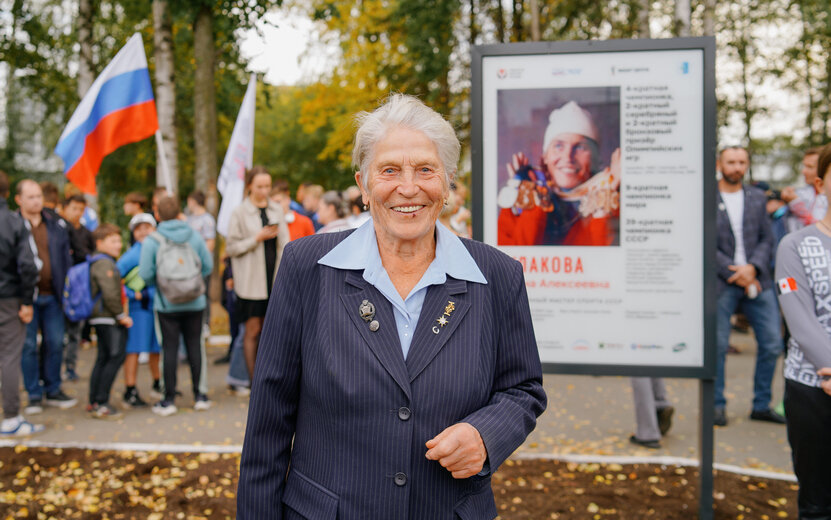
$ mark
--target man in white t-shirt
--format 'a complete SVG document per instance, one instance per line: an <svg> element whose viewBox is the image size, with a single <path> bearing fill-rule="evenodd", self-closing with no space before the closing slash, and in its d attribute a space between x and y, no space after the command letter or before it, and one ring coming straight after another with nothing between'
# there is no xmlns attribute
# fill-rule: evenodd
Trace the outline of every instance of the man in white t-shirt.
<svg viewBox="0 0 831 520"><path fill-rule="evenodd" d="M726 400L724 395L726 355L731 328L730 318L740 307L753 328L758 347L754 379L754 395L751 419L784 424L784 418L770 409L772 381L778 356L783 351L779 313L770 270L770 260L774 244L774 238L766 211L767 198L763 190L741 183L749 165L749 153L742 147L727 147L720 152L717 163L720 172L717 217L717 313L716 317L717 339L717 370L715 395L715 424L721 426L727 425Z"/></svg>

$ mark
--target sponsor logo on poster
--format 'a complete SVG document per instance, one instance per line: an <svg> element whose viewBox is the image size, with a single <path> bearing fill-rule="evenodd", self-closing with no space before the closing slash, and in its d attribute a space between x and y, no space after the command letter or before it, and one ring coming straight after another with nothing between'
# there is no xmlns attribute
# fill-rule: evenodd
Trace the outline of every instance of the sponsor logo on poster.
<svg viewBox="0 0 831 520"><path fill-rule="evenodd" d="M590 349L590 345L588 341L582 339L575 341L572 345L572 350L583 351L588 350Z"/></svg>

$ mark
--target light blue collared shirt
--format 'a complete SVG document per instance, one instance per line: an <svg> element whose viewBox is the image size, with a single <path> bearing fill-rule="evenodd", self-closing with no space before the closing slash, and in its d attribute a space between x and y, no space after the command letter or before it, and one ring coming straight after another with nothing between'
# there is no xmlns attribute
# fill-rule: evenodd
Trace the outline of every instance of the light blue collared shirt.
<svg viewBox="0 0 831 520"><path fill-rule="evenodd" d="M363 278L381 292L392 305L398 333L404 357L406 359L429 285L440 285L446 282L447 276L476 283L487 284L487 281L468 251L459 238L439 222L436 222L436 252L435 257L420 280L404 300L399 295L381 261L373 221L371 218L317 262L338 269L363 270Z"/></svg>

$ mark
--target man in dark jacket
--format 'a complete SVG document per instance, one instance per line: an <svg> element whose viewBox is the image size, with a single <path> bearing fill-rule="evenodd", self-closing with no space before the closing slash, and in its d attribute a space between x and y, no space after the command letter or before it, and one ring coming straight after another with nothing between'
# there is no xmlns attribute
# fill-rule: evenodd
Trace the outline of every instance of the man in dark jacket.
<svg viewBox="0 0 831 520"><path fill-rule="evenodd" d="M777 358L783 349L778 304L774 293L770 261L774 245L774 239L766 209L767 197L761 189L741 183L749 165L749 154L742 147L728 147L720 152L717 163L722 176L719 182L717 221L717 312L716 316L717 342L717 369L715 395L715 425L727 426L725 387L725 361L731 327L730 318L741 307L753 328L758 348L755 369L753 406L750 419L784 424L785 418L770 409L771 389Z"/></svg>
<svg viewBox="0 0 831 520"><path fill-rule="evenodd" d="M19 216L9 211L6 200L9 194L9 180L6 174L0 170L0 339L0 382L2 382L2 402L4 419L0 428L0 436L27 435L42 430L42 426L28 423L20 413L19 379L20 375L20 366L26 327L33 317L33 297L38 276L38 272L29 242L30 234Z"/></svg>
<svg viewBox="0 0 831 520"><path fill-rule="evenodd" d="M78 402L61 390L61 368L63 356L64 319L61 301L66 273L71 264L69 238L63 222L55 220L43 211L43 198L40 186L32 180L24 179L17 184L15 200L30 232L40 266L40 277L37 285L38 294L34 302L34 313L32 322L28 324L23 352L22 367L25 387L29 395L29 404L26 409L27 414L41 413L43 404L68 409ZM37 351L37 333L40 328L42 337L41 354ZM40 366L40 357L43 361L43 371Z"/></svg>

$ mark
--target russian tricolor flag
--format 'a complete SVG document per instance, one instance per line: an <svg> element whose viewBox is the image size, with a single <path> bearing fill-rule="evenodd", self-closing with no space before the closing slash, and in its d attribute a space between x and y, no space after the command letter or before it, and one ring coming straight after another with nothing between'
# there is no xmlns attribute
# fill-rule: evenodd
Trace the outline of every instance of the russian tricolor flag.
<svg viewBox="0 0 831 520"><path fill-rule="evenodd" d="M136 32L94 82L71 117L58 142L55 151L65 162L64 175L85 193L96 194L95 177L105 156L122 146L152 136L158 129L157 113L145 54L141 36Z"/></svg>

